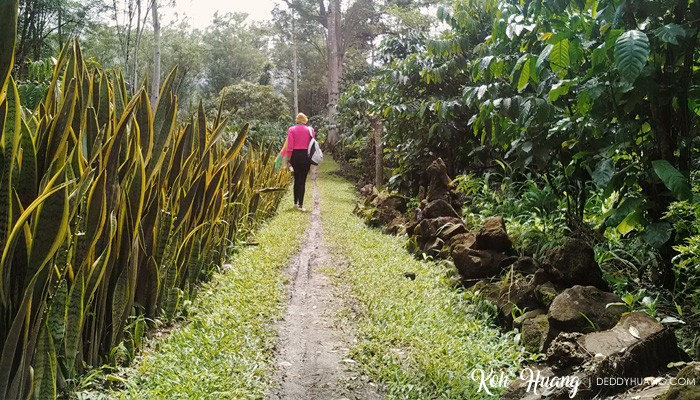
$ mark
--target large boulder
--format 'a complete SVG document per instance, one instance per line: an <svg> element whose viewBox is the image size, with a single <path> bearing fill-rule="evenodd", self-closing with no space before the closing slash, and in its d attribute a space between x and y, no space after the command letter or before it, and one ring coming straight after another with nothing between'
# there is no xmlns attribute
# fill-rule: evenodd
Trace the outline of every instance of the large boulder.
<svg viewBox="0 0 700 400"><path fill-rule="evenodd" d="M371 197L370 201L374 200L375 196L376 198L377 192L373 184L367 184L360 189L360 197Z"/></svg>
<svg viewBox="0 0 700 400"><path fill-rule="evenodd" d="M559 293L556 290L554 286L551 282L546 282L542 284L537 284L535 291L535 295L536 297L544 307L549 308Z"/></svg>
<svg viewBox="0 0 700 400"><path fill-rule="evenodd" d="M462 225L462 220L458 218L450 217L437 217L439 218L428 219L424 219L419 223L415 233L427 240L427 239L437 237L439 232L441 228L446 229L453 225Z"/></svg>
<svg viewBox="0 0 700 400"><path fill-rule="evenodd" d="M583 334L576 332L560 332L551 342L548 347L546 353L546 358L547 364L551 366L553 370L557 371L570 370L571 367L579 365L590 357L579 344L578 341Z"/></svg>
<svg viewBox="0 0 700 400"><path fill-rule="evenodd" d="M444 241L439 238L435 238L426 242L423 252L427 255L432 257L436 257L441 251L444 245Z"/></svg>
<svg viewBox="0 0 700 400"><path fill-rule="evenodd" d="M541 307L534 294L534 288L528 280L524 278L490 283L487 281L479 281L470 289L475 292L479 291L483 298L496 305L499 311L499 322L505 327L509 329L513 327L514 323L514 310L535 310Z"/></svg>
<svg viewBox="0 0 700 400"><path fill-rule="evenodd" d="M580 384L573 398L578 399L606 398L617 400L657 399L668 400L676 400L685 399L700 400L698 387L686 384L694 379L696 385L700 382L700 364L690 364L678 373L676 378L677 386L657 387L639 384L647 377L667 376L667 364L688 360L686 355L677 347L673 331L664 327L653 318L643 313L630 313L621 319L616 326L607 331L584 334L576 332L562 332L552 342L547 349L545 363L533 368L531 372L540 372L541 378L565 377L576 378ZM566 387L541 388L539 396L532 396L532 390L528 391L528 379L516 379L501 397L509 399L558 399L571 398L574 393ZM636 386L634 390L621 394L632 386Z"/></svg>
<svg viewBox="0 0 700 400"><path fill-rule="evenodd" d="M385 210L393 212L400 214L405 214L407 211L407 200L403 196L397 195L390 195L386 196L380 196L375 199L376 204L377 208L381 210Z"/></svg>
<svg viewBox="0 0 700 400"><path fill-rule="evenodd" d="M513 326L516 329L521 329L522 325L525 320L534 318L540 315L546 315L547 311L543 309L539 308L531 311L526 311L518 317L514 319Z"/></svg>
<svg viewBox="0 0 700 400"><path fill-rule="evenodd" d="M545 260L545 266L556 282L566 287L571 287L575 285L589 286L593 286L606 291L609 287L602 277L602 273L596 261L593 248L585 241L578 239L569 239L568 241L548 254Z"/></svg>
<svg viewBox="0 0 700 400"><path fill-rule="evenodd" d="M478 250L491 250L499 252L507 252L512 248L512 244L507 234L503 217L499 216L488 218L484 221L479 232L476 237L474 248Z"/></svg>
<svg viewBox="0 0 700 400"><path fill-rule="evenodd" d="M621 299L615 294L603 291L593 286L583 286L578 285L565 290L556 297L549 308L550 325L563 331L570 332L589 332L599 329L604 330L612 328L620 319L622 315L628 308L623 305L614 305L610 303L622 303Z"/></svg>
<svg viewBox="0 0 700 400"><path fill-rule="evenodd" d="M398 235L402 235L406 233L406 227L408 223L408 219L403 216L398 216L393 219L387 224L385 229L385 233L389 234Z"/></svg>
<svg viewBox="0 0 700 400"><path fill-rule="evenodd" d="M428 201L432 201L437 199L444 198L448 195L451 189L451 180L447 173L447 168L444 162L441 158L438 158L429 165L427 171L430 181L427 196Z"/></svg>
<svg viewBox="0 0 700 400"><path fill-rule="evenodd" d="M462 218L449 203L443 199L438 199L430 202L422 211L422 218L430 219L440 217L447 217Z"/></svg>
<svg viewBox="0 0 700 400"><path fill-rule="evenodd" d="M611 329L606 331L589 333L581 337L578 341L585 350L589 353L597 355L609 356L619 352L627 348L633 344L665 329L657 320L645 313L637 312L633 312L622 317L616 326Z"/></svg>
<svg viewBox="0 0 700 400"><path fill-rule="evenodd" d="M467 234L468 232L466 228L463 224L456 224L449 227L443 229L437 234L440 238L446 241L450 241L455 236Z"/></svg>
<svg viewBox="0 0 700 400"><path fill-rule="evenodd" d="M535 274L540 267L539 262L533 258L529 257L521 257L515 261L512 265L513 271L526 275Z"/></svg>
<svg viewBox="0 0 700 400"><path fill-rule="evenodd" d="M448 242L450 248L454 249L458 245L463 245L466 247L472 248L476 238L477 231L471 231L456 235L450 238Z"/></svg>
<svg viewBox="0 0 700 400"><path fill-rule="evenodd" d="M457 244L452 251L452 256L456 267L462 277L467 280L478 279L493 277L499 274L500 270L500 263L507 257L498 252L490 250L476 250L467 246L462 244Z"/></svg>
<svg viewBox="0 0 700 400"><path fill-rule="evenodd" d="M605 394L610 395L624 391L630 386L636 386L643 377L652 376L657 376L665 371L669 363L685 360L687 356L677 347L675 336L672 330L664 328L645 337L640 337L634 342L612 354L605 356L600 360L593 360L582 368L585 372L584 380L591 382L591 387L582 391L583 398L592 398L597 394ZM604 378L618 378L614 384L607 383ZM681 399L689 399L689 397L682 396Z"/></svg>

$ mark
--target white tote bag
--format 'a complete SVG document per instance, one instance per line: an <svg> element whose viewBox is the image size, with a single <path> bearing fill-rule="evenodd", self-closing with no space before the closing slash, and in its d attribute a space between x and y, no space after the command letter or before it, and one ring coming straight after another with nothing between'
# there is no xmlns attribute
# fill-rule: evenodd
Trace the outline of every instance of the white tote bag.
<svg viewBox="0 0 700 400"><path fill-rule="evenodd" d="M309 133L311 137L308 147L307 154L312 165L320 165L323 161L323 154L321 150L320 146L313 136L312 129L311 127L308 127Z"/></svg>

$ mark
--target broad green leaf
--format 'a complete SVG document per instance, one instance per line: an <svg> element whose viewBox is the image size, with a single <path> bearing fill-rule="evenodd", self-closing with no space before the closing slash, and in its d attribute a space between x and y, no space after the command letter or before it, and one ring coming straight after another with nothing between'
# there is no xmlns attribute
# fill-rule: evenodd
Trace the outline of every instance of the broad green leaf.
<svg viewBox="0 0 700 400"><path fill-rule="evenodd" d="M642 225L644 221L642 212L638 210L629 214L621 223L617 225L616 230L623 235L625 235L629 233L633 230Z"/></svg>
<svg viewBox="0 0 700 400"><path fill-rule="evenodd" d="M558 42L554 44L549 55L550 64L553 71L558 72L556 71L564 70L568 68L570 63L569 50L569 39L563 39Z"/></svg>
<svg viewBox="0 0 700 400"><path fill-rule="evenodd" d="M686 200L691 202L693 199L693 195L687 178L674 167L667 160L657 160L652 162L652 165L657 175L663 182L677 200L682 201Z"/></svg>
<svg viewBox="0 0 700 400"><path fill-rule="evenodd" d="M529 60L527 60L522 63L522 67L521 68L517 86L518 91L521 91L526 87L530 77L530 64Z"/></svg>
<svg viewBox="0 0 700 400"><path fill-rule="evenodd" d="M626 218L632 213L638 210L644 200L643 198L625 198L622 202L613 213L606 221L606 226L613 227L618 225Z"/></svg>
<svg viewBox="0 0 700 400"><path fill-rule="evenodd" d="M655 248L661 248L663 244L667 242L671 237L673 229L670 223L663 221L655 223L648 226L644 229L644 240L650 245Z"/></svg>
<svg viewBox="0 0 700 400"><path fill-rule="evenodd" d="M554 46L552 44L548 44L542 51L539 55L537 59L536 66L538 76L541 72L544 66L544 62L548 59Z"/></svg>
<svg viewBox="0 0 700 400"><path fill-rule="evenodd" d="M569 93L569 88L571 84L571 81L564 80L560 81L553 85L549 93L548 97L551 102L557 101L559 97L565 95Z"/></svg>
<svg viewBox="0 0 700 400"><path fill-rule="evenodd" d="M607 187L611 180L615 172L614 163L614 159L610 158L599 163L592 175L593 180L597 187L604 190Z"/></svg>
<svg viewBox="0 0 700 400"><path fill-rule="evenodd" d="M575 64L581 62L583 59L583 50L581 44L578 40L573 40L575 41L570 41L569 46L569 54L570 64Z"/></svg>
<svg viewBox="0 0 700 400"><path fill-rule="evenodd" d="M646 34L637 30L632 30L624 33L616 40L614 54L615 60L615 65L623 80L629 83L633 83L639 75L646 64L650 53L650 47L648 38Z"/></svg>
<svg viewBox="0 0 700 400"><path fill-rule="evenodd" d="M674 23L670 23L654 30L654 35L662 41L666 43L670 43L675 45L679 45L678 39L681 39L685 37L685 32L683 28L679 25Z"/></svg>

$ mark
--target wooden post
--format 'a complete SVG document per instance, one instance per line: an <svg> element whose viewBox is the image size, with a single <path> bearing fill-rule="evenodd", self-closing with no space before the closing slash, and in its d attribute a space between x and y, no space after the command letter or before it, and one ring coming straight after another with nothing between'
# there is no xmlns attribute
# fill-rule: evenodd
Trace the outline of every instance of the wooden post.
<svg viewBox="0 0 700 400"><path fill-rule="evenodd" d="M383 127L381 119L375 116L371 120L371 125L373 130L373 134L375 145L375 186L378 187L382 186L384 184L383 179L383 156L382 133Z"/></svg>

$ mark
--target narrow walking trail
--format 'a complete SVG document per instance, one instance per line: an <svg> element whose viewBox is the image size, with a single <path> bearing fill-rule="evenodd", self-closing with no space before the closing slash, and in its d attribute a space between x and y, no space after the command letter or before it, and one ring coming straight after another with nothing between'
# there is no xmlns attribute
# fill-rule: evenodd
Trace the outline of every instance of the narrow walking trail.
<svg viewBox="0 0 700 400"><path fill-rule="evenodd" d="M312 195L313 205L310 224L299 252L295 255L286 271L290 279L288 287L288 306L284 319L278 323L276 327L280 338L280 345L276 363L279 368L275 379L279 383L269 398L273 399L381 399L375 390L376 385L365 380L349 367L355 361L348 359L349 340L333 323L334 316L339 310L340 304L333 294L331 278L319 270L336 264L323 237L319 190L316 184L318 172L314 167L312 178Z"/></svg>
<svg viewBox="0 0 700 400"><path fill-rule="evenodd" d="M163 338L153 340L135 365L112 377L125 383L107 398L140 399L302 399L307 400L358 399L494 399L502 388L493 388L492 395L482 392L471 371L516 371L522 357L514 334L501 334L492 324L493 310L481 302L478 295L449 286L451 267L440 263L418 260L404 250L405 238L388 235L368 227L352 213L356 197L354 187L334 173L337 165L330 159L314 172L307 188L306 199L311 212L302 213L292 207L292 199L288 192L277 214L256 235L258 245L241 248L226 267L199 290L197 297L189 300L185 325Z"/></svg>

